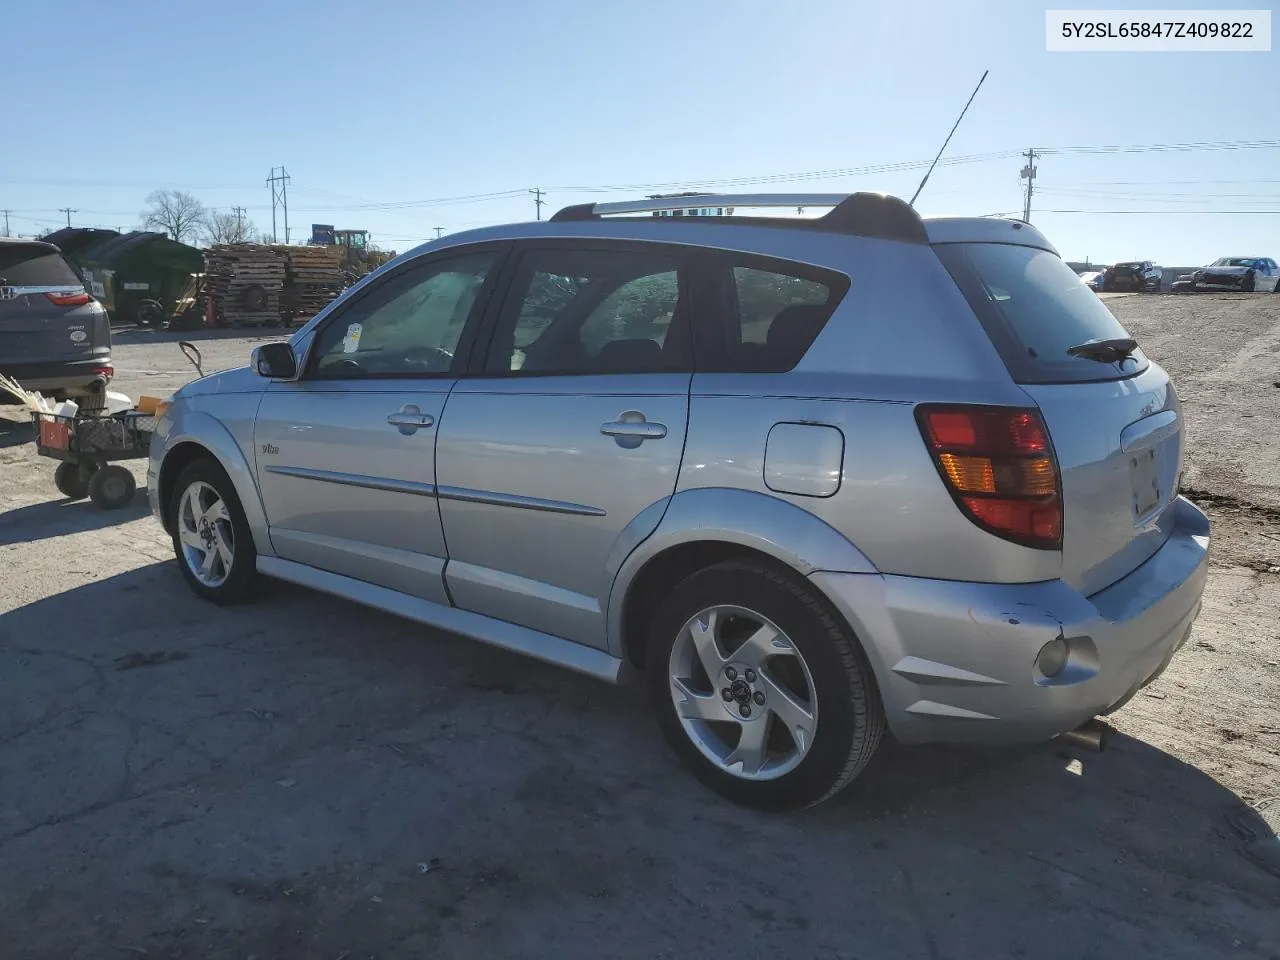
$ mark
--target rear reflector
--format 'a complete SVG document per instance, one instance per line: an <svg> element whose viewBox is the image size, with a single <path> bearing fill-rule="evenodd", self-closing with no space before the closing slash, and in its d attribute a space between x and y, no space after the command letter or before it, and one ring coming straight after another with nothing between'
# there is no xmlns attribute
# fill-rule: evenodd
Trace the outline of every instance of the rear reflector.
<svg viewBox="0 0 1280 960"><path fill-rule="evenodd" d="M928 404L917 407L917 419L940 475L956 503L971 521L994 535L1032 548L1061 549L1063 521L1058 467L1039 411L1024 409Z"/></svg>
<svg viewBox="0 0 1280 960"><path fill-rule="evenodd" d="M73 293L45 293L46 297L54 304L60 306L75 306L84 305L92 302L92 297L86 292L81 291Z"/></svg>
<svg viewBox="0 0 1280 960"><path fill-rule="evenodd" d="M114 368L110 365L105 365L93 369L93 374L106 377L110 378L114 376Z"/></svg>

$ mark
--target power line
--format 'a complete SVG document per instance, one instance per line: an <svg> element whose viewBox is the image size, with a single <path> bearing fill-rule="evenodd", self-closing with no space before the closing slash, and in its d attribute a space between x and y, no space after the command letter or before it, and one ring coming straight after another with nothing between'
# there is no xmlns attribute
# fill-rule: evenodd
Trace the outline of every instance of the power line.
<svg viewBox="0 0 1280 960"><path fill-rule="evenodd" d="M1208 215L1280 215L1280 206L1274 209L1252 210L1177 210L1161 209L1139 210L1128 209L1112 210L1084 209L1047 209L1040 212L1050 214L1124 215L1172 215L1185 216Z"/></svg>
<svg viewBox="0 0 1280 960"><path fill-rule="evenodd" d="M1103 154L1169 152L1230 151L1280 148L1280 140L1260 140L1258 141L1218 141L1163 144L1114 145L1037 148L1041 154Z"/></svg>

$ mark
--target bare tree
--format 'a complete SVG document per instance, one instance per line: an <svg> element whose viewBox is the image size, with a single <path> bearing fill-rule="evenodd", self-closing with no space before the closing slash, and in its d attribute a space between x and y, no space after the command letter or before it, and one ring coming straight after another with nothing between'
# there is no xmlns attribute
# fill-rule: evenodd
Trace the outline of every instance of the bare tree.
<svg viewBox="0 0 1280 960"><path fill-rule="evenodd" d="M189 237L194 239L205 217L205 210L201 203L192 195L183 191L158 190L151 193L147 199L148 207L142 212L143 226L165 232L170 238L180 242Z"/></svg>
<svg viewBox="0 0 1280 960"><path fill-rule="evenodd" d="M208 210L203 220L203 229L209 244L245 243L255 236L256 228L251 221L233 212L226 211Z"/></svg>

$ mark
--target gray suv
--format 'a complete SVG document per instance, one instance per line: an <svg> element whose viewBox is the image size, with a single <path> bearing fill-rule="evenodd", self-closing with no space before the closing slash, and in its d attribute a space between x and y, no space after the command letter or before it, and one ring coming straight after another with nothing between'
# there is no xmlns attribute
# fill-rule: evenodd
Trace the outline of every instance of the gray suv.
<svg viewBox="0 0 1280 960"><path fill-rule="evenodd" d="M251 366L188 383L161 416L150 453L149 494L192 590L215 603L244 600L264 577L285 579L614 682L643 675L665 738L698 777L731 800L772 809L811 805L831 796L865 769L887 729L903 743L1046 741L1118 708L1167 666L1200 611L1210 534L1205 516L1179 493L1184 424L1174 387L1033 226L990 217L924 220L896 197L856 194L714 197L733 217L652 217L680 198L569 207L548 221L483 229L437 240L401 256L358 283L288 340L257 348ZM831 207L815 219L738 216L744 209Z"/></svg>
<svg viewBox="0 0 1280 960"><path fill-rule="evenodd" d="M106 387L113 374L109 320L105 309L86 291L79 277L63 258L57 246L41 241L0 238L0 371L25 388L59 400L74 397L86 412L104 407Z"/></svg>

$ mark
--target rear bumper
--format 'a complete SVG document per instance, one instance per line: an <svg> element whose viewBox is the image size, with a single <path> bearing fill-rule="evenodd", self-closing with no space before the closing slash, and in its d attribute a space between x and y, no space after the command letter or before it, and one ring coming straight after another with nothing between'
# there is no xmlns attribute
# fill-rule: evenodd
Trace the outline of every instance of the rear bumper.
<svg viewBox="0 0 1280 960"><path fill-rule="evenodd" d="M0 367L0 371L15 380L27 390L43 392L63 391L76 395L86 392L91 388L109 383L113 374L112 362L110 356L100 356L82 360L33 364L5 364Z"/></svg>
<svg viewBox="0 0 1280 960"><path fill-rule="evenodd" d="M1210 532L1207 517L1181 496L1175 503L1175 529L1160 550L1125 578L1087 598L1062 581L1011 585L970 583L891 576L815 572L811 578L841 610L861 639L877 676L891 730L903 742L943 741L989 743L1031 742L1048 739L1120 706L1163 671L1187 637L1200 608L1206 578ZM1070 650L1065 670L1051 679L1042 676L1035 661L1044 645L1061 636Z"/></svg>

